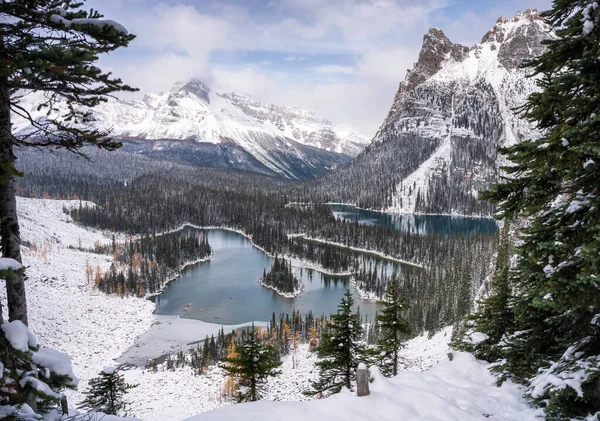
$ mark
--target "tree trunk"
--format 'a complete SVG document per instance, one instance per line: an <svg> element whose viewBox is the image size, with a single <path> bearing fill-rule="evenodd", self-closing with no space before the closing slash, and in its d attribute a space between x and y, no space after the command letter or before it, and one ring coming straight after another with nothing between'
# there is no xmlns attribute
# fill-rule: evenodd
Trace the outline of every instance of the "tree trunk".
<svg viewBox="0 0 600 421"><path fill-rule="evenodd" d="M6 77L0 77L0 233L1 237L0 244L3 257L10 257L21 263L20 244L20 237L16 206L15 187L14 178L17 173L14 164L16 159L13 153L13 145L11 133L11 121L9 101L9 94ZM26 325L28 324L24 277L19 271L11 280L6 280L8 316L10 321L20 320Z"/></svg>

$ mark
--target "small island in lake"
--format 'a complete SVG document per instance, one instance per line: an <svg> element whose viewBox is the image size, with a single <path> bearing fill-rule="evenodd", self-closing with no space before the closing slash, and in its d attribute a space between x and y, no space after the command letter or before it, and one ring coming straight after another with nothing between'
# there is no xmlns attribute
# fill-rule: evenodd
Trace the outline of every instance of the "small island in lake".
<svg viewBox="0 0 600 421"><path fill-rule="evenodd" d="M279 294L287 298L292 298L300 294L302 290L302 284L300 280L295 277L292 269L291 262L282 257L280 258L276 255L273 265L268 273L264 269L263 276L259 279L259 283L264 286L273 290Z"/></svg>

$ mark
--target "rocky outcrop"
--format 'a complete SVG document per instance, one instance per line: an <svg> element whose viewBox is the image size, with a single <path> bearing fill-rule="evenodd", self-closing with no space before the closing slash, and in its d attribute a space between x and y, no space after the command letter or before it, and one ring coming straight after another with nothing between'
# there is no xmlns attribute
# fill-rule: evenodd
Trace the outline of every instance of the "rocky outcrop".
<svg viewBox="0 0 600 421"><path fill-rule="evenodd" d="M524 13L519 12L512 18L499 18L496 24L482 39L481 43L495 43L500 44L500 49L498 55L499 62L508 69L513 69L518 67L526 61L542 53L543 49L542 41L550 36L548 30L544 24L543 19L538 11L534 9L527 9Z"/></svg>

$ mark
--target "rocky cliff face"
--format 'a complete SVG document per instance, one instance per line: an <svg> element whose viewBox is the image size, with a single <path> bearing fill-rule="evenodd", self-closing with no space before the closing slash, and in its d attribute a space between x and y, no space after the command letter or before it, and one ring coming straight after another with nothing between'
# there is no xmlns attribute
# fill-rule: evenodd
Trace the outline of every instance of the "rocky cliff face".
<svg viewBox="0 0 600 421"><path fill-rule="evenodd" d="M244 95L215 93L201 81L194 79L174 84L170 91L156 94L146 94L141 101L125 100L111 100L94 108L94 119L89 125L101 129L111 129L114 137L126 140L125 149L160 158L173 159L203 165L249 170L271 175L300 179L314 178L344 163L357 154L369 143L369 139L361 135L353 129L336 125L312 112L291 107L281 107L260 102ZM21 104L39 118L46 118L36 110L36 98L34 93L23 100ZM14 128L24 133L28 130L27 123L16 118ZM56 116L60 115L60 109L67 104L59 104Z"/></svg>
<svg viewBox="0 0 600 421"><path fill-rule="evenodd" d="M477 200L477 191L488 188L497 178L501 162L497 153L498 147L536 136L534 128L516 114L515 109L523 105L528 95L536 89L535 80L527 77L527 70L520 67L523 62L534 57L544 49L541 41L552 35L536 10L528 10L509 19L501 18L479 43L469 48L451 43L441 30L432 27L424 37L423 46L418 61L400 85L389 113L377 133L372 144L351 163L336 173L326 176L323 181L336 196L330 199L357 203L362 206L396 212L452 213L467 214L489 214L492 210L489 204ZM357 185L353 192L342 185ZM325 186L316 189L324 194ZM371 179L365 178L362 174L370 174Z"/></svg>

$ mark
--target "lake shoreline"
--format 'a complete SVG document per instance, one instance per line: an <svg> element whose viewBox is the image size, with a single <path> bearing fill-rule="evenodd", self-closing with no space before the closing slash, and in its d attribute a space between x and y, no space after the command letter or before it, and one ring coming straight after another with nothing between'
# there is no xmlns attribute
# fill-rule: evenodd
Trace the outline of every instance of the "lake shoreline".
<svg viewBox="0 0 600 421"><path fill-rule="evenodd" d="M222 328L226 334L234 330L252 325L264 327L269 322L257 321L249 321L244 323L231 325L206 322L200 320L184 318L177 315L154 315L155 320L151 327L136 339L133 345L114 361L120 364L144 367L153 360L182 350L186 351L197 346L205 340L206 336L217 335Z"/></svg>
<svg viewBox="0 0 600 421"><path fill-rule="evenodd" d="M491 215L468 215L457 213L432 213L410 212L394 212L390 210L378 209L372 209L359 207L358 205L352 203L336 202L326 202L321 204L329 205L346 206L353 207L359 210L378 213L395 216L396 215L401 216L403 215L410 216L414 215L419 216L433 216L452 217L468 219L484 219L497 220ZM284 206L312 206L320 203L304 202L289 202Z"/></svg>

